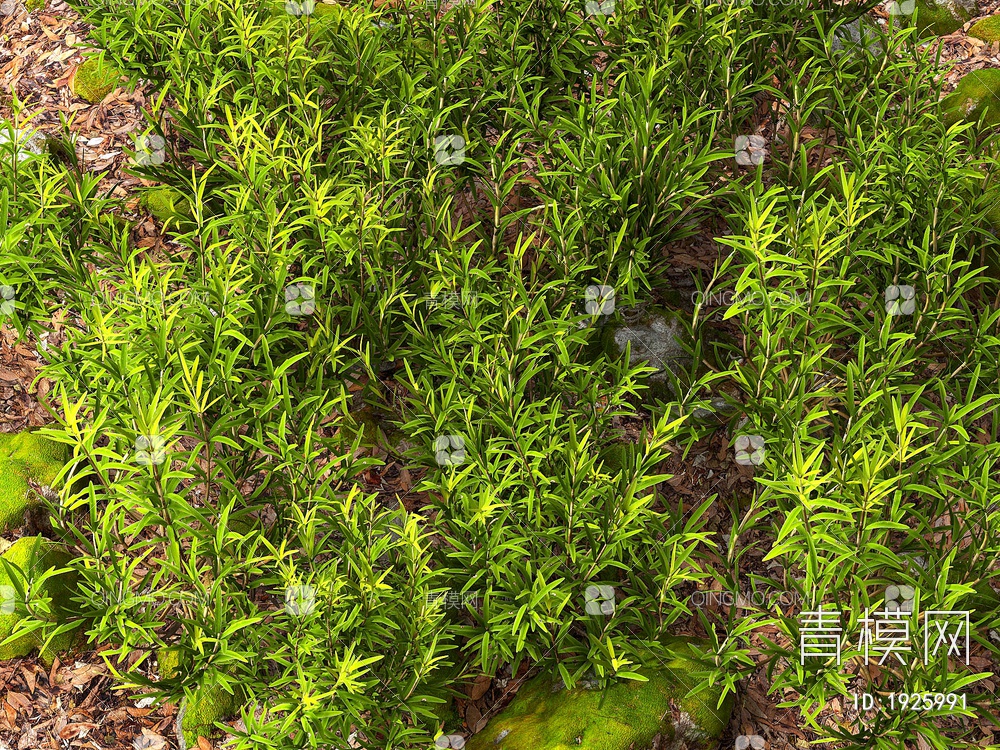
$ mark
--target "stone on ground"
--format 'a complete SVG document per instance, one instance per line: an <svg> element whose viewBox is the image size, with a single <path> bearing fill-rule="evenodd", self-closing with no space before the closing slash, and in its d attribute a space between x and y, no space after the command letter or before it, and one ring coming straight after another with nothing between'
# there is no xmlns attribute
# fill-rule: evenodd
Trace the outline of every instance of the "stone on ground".
<svg viewBox="0 0 1000 750"><path fill-rule="evenodd" d="M9 638L24 615L24 606L17 589L30 590L32 582L48 570L65 566L71 556L66 550L52 542L41 537L22 537L4 551L0 557L17 569L8 570L8 565L0 562L0 643ZM71 647L77 638L73 632L65 632L54 637L45 645L52 628L46 627L20 636L13 641L0 646L0 661L25 656L38 649L45 664L51 664L57 654ZM45 579L37 593L38 598L49 598L54 625L60 625L71 608L71 598L74 592L74 574L69 571Z"/></svg>
<svg viewBox="0 0 1000 750"><path fill-rule="evenodd" d="M24 524L26 511L39 504L41 498L32 485L37 485L43 495L47 492L66 461L68 454L66 446L32 432L26 432L0 434L0 531L6 531Z"/></svg>
<svg viewBox="0 0 1000 750"><path fill-rule="evenodd" d="M940 36L951 34L959 29L968 21L980 12L976 0L916 0L915 6L917 13L917 19L922 33L930 32ZM898 4L904 13L913 6L913 0L897 0Z"/></svg>
<svg viewBox="0 0 1000 750"><path fill-rule="evenodd" d="M849 51L854 52L866 50L874 55L881 55L882 49L878 34L874 25L870 20L858 18L837 28L833 35L831 43L833 52Z"/></svg>
<svg viewBox="0 0 1000 750"><path fill-rule="evenodd" d="M617 360L630 344L630 364L634 366L645 363L657 370L648 376L646 398L647 402L655 399L670 400L672 388L669 373L676 375L689 371L695 363L699 372L717 358L712 351L713 347L726 344L728 339L722 330L703 330L702 350L703 362L694 363L691 355L685 347L692 347L695 343L683 314L663 308L652 308L647 311L624 320L607 322L600 334L599 349L611 359Z"/></svg>
<svg viewBox="0 0 1000 750"><path fill-rule="evenodd" d="M468 742L466 750L649 750L659 735L661 748L668 747L677 750L700 750L717 747L732 710L732 695L718 708L721 686L713 686L690 698L685 696L699 682L692 673L706 670L687 645L679 641L639 672L649 678L648 682L622 681L603 691L580 686L568 691L559 679L546 676L534 678L522 687L513 701Z"/></svg>
<svg viewBox="0 0 1000 750"><path fill-rule="evenodd" d="M110 62L100 57L92 57L84 61L76 70L72 79L71 86L73 93L91 103L97 103L101 101L117 86L123 75L121 71Z"/></svg>
<svg viewBox="0 0 1000 750"><path fill-rule="evenodd" d="M146 191L141 198L142 205L146 207L154 217L162 223L169 221L175 224L186 220L190 220L193 216L190 203L186 197L179 191L171 187L159 186Z"/></svg>
<svg viewBox="0 0 1000 750"><path fill-rule="evenodd" d="M34 157L44 155L46 151L46 139L42 132L15 128L4 121L0 121L0 160L8 155L13 151L17 163L22 163Z"/></svg>
<svg viewBox="0 0 1000 750"><path fill-rule="evenodd" d="M238 689L235 694L229 692L218 683L204 682L194 692L193 697L184 699L181 706L178 720L180 727L179 737L183 738L182 749L199 747L198 738L203 736L207 739L216 731L215 723L238 713L243 703L243 697ZM180 651L175 648L164 648L156 653L161 676L168 679L175 677L180 673Z"/></svg>
<svg viewBox="0 0 1000 750"><path fill-rule="evenodd" d="M1000 69L983 69L970 72L963 77L954 91L943 100L942 106L945 122L950 125L962 119L975 121L985 114L984 123L990 126L1000 124Z"/></svg>
<svg viewBox="0 0 1000 750"><path fill-rule="evenodd" d="M969 30L968 35L988 42L1000 41L1000 16L990 16L975 23Z"/></svg>

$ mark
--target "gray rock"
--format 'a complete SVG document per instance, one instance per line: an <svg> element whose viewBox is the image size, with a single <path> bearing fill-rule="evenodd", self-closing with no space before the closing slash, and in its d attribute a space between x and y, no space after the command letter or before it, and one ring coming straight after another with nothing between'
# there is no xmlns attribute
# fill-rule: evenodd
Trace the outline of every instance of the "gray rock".
<svg viewBox="0 0 1000 750"><path fill-rule="evenodd" d="M41 132L14 128L5 122L0 122L0 156L6 156L9 152L9 144L13 141L16 145L16 163L22 163L34 157L43 155L46 151L46 138Z"/></svg>
<svg viewBox="0 0 1000 750"><path fill-rule="evenodd" d="M657 370L648 377L645 399L650 403L655 399L670 401L674 396L670 375L680 376L693 370L702 375L708 365L724 369L730 365L725 359L725 351L737 344L723 328L704 325L699 332L702 344L702 361L696 363L685 347L692 348L695 343L686 320L687 314L663 308L651 308L643 312L619 310L622 319L607 321L593 346L611 359L617 360L630 347L630 365L635 366L645 363Z"/></svg>
<svg viewBox="0 0 1000 750"><path fill-rule="evenodd" d="M692 413L692 419L698 423L707 424L725 421L739 412L739 408L728 402L722 397L713 397L706 407L697 407Z"/></svg>
<svg viewBox="0 0 1000 750"><path fill-rule="evenodd" d="M858 18L837 28L832 39L832 48L834 52L853 51L860 51L867 47L867 51L875 55L881 55L882 49L876 31L873 25L866 20L862 26L862 19Z"/></svg>
<svg viewBox="0 0 1000 750"><path fill-rule="evenodd" d="M964 14L967 19L979 14L979 6L977 0L934 0L939 7L944 7L957 17Z"/></svg>
<svg viewBox="0 0 1000 750"><path fill-rule="evenodd" d="M669 393L671 389L668 371L677 374L689 368L693 362L683 344L692 342L686 328L681 321L678 313L660 309L655 309L624 322L607 325L602 335L605 351L611 356L618 357L630 346L630 365L646 363L658 370L649 377L649 384L654 396Z"/></svg>

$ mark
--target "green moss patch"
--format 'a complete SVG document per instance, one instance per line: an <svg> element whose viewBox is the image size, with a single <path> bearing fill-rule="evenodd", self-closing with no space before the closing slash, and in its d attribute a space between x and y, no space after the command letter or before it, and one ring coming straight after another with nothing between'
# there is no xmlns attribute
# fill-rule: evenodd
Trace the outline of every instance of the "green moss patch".
<svg viewBox="0 0 1000 750"><path fill-rule="evenodd" d="M648 678L648 682L622 681L603 691L582 687L566 690L558 679L547 676L536 677L521 688L513 702L468 742L468 750L646 750L657 735L693 750L698 747L715 747L728 722L732 706L730 699L717 709L721 688L715 685L690 698L686 696L698 682L693 673L704 669L693 652L684 643L677 643L650 660L650 666L638 671Z"/></svg>
<svg viewBox="0 0 1000 750"><path fill-rule="evenodd" d="M942 106L945 122L950 125L960 120L977 120L983 115L985 125L993 126L1000 123L1000 69L985 69L970 72L962 78L954 92L943 99Z"/></svg>
<svg viewBox="0 0 1000 750"><path fill-rule="evenodd" d="M170 222L174 224L192 220L193 214L190 203L186 197L179 191L173 188L162 186L147 191L143 194L142 204L158 220L163 223Z"/></svg>
<svg viewBox="0 0 1000 750"><path fill-rule="evenodd" d="M340 4L317 2L314 9L314 16L321 18L327 18L334 20L341 18L344 12L344 8Z"/></svg>
<svg viewBox="0 0 1000 750"><path fill-rule="evenodd" d="M989 42L1000 41L1000 16L991 16L975 23L970 29L968 35Z"/></svg>
<svg viewBox="0 0 1000 750"><path fill-rule="evenodd" d="M199 685L190 699L186 698L181 706L181 731L186 747L196 747L199 737L209 738L215 731L215 723L238 713L245 700L242 691L229 692L221 685L208 680ZM158 664L161 676L168 679L174 678L180 674L180 650L173 648L168 648L157 651Z"/></svg>
<svg viewBox="0 0 1000 750"><path fill-rule="evenodd" d="M937 35L945 35L953 33L960 28L976 14L978 10L974 3L962 2L955 0L916 0L917 20L922 33L930 32Z"/></svg>
<svg viewBox="0 0 1000 750"><path fill-rule="evenodd" d="M73 77L71 86L73 93L91 103L97 103L103 100L116 86L122 77L122 72L112 64L99 57L94 57L86 60L78 67Z"/></svg>
<svg viewBox="0 0 1000 750"><path fill-rule="evenodd" d="M31 432L0 434L0 532L22 525L27 510L37 505L40 499L32 487L33 483L44 489L52 484L67 459L68 453L65 446Z"/></svg>
<svg viewBox="0 0 1000 750"><path fill-rule="evenodd" d="M23 602L19 601L18 588L28 591L32 581L48 570L64 566L70 559L69 553L54 543L41 537L21 537L0 556L16 568L8 571L8 565L0 563L0 643L9 638L23 616ZM0 661L25 656L38 649L44 662L52 663L55 655L71 647L77 638L73 632L65 632L54 636L46 646L46 641L53 628L44 627L21 636L9 643L0 646ZM73 595L75 576L68 571L46 579L38 591L38 596L51 599L50 608L53 615L53 625L61 624L71 609L70 600Z"/></svg>

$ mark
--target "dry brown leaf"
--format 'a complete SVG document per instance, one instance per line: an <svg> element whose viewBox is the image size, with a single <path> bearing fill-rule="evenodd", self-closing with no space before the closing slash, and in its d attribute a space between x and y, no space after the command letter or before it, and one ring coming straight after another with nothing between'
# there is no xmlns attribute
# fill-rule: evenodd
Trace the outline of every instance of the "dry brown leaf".
<svg viewBox="0 0 1000 750"><path fill-rule="evenodd" d="M141 736L137 737L133 742L133 746L134 750L167 750L168 744L166 738L144 727L141 731Z"/></svg>
<svg viewBox="0 0 1000 750"><path fill-rule="evenodd" d="M87 736L91 730L98 728L96 724L88 722L77 722L68 724L58 732L61 739L67 740L72 739L78 739Z"/></svg>
<svg viewBox="0 0 1000 750"><path fill-rule="evenodd" d="M483 697L488 690L492 682L492 678L487 675L481 675L476 678L470 689L469 696L471 700L476 701Z"/></svg>
<svg viewBox="0 0 1000 750"><path fill-rule="evenodd" d="M33 694L36 688L36 676L34 670L25 666L21 666L21 672L27 686L29 694Z"/></svg>

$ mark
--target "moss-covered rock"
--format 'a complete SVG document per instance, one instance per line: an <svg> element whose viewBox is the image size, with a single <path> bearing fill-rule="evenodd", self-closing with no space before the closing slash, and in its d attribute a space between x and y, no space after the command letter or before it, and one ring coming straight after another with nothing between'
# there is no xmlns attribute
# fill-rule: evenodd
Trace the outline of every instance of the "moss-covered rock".
<svg viewBox="0 0 1000 750"><path fill-rule="evenodd" d="M32 536L20 538L0 556L16 568L9 571L7 564L0 564L0 643L10 637L23 615L23 602L19 602L18 589L29 590L31 582L47 570L62 567L69 561L70 555L65 549L46 539ZM39 648L43 662L51 663L57 654L71 647L77 641L74 632L65 632L54 637L45 645L52 628L46 627L18 637L11 642L0 646L0 661L27 655ZM54 626L61 624L72 609L71 600L75 586L75 575L69 571L47 578L38 591L38 596L51 599L50 609L52 613ZM20 585L15 587L15 579Z"/></svg>
<svg viewBox="0 0 1000 750"><path fill-rule="evenodd" d="M71 81L71 88L73 93L91 103L97 103L103 100L116 86L123 76L122 72L110 62L100 57L87 58L76 70Z"/></svg>
<svg viewBox="0 0 1000 750"><path fill-rule="evenodd" d="M960 120L977 120L984 115L984 123L989 126L1000 124L1000 69L984 69L970 72L962 78L955 90L942 101L942 109L946 123L950 125Z"/></svg>
<svg viewBox="0 0 1000 750"><path fill-rule="evenodd" d="M65 463L68 455L66 446L32 432L26 432L0 434L0 532L22 525L26 511L38 504L41 499L33 484L43 493L49 488Z"/></svg>
<svg viewBox="0 0 1000 750"><path fill-rule="evenodd" d="M238 689L232 694L209 677L199 685L190 699L186 698L182 701L178 716L179 731L178 736L183 738L182 750L186 747L198 747L198 737L209 738L215 731L215 723L238 713L245 700L244 694ZM180 650L168 647L157 652L159 670L162 677L169 679L179 676L181 670Z"/></svg>
<svg viewBox="0 0 1000 750"><path fill-rule="evenodd" d="M968 35L988 42L1000 41L1000 16L990 16L975 23L969 30Z"/></svg>
<svg viewBox="0 0 1000 750"><path fill-rule="evenodd" d="M193 220L193 212L189 200L179 191L173 188L165 186L159 186L146 191L143 195L141 201L142 205L149 210L152 215L161 222L175 224Z"/></svg>
<svg viewBox="0 0 1000 750"><path fill-rule="evenodd" d="M916 0L915 4L917 21L922 33L930 32L937 35L945 35L953 33L978 13L978 6L975 0ZM905 11L912 0L901 0L899 3Z"/></svg>
<svg viewBox="0 0 1000 750"><path fill-rule="evenodd" d="M658 735L668 741L664 746L689 749L716 747L729 719L732 708L731 696L717 709L721 686L709 688L692 697L686 696L698 682L692 673L704 669L688 646L678 641L651 663L651 667L639 670L649 682L622 681L603 691L581 687L566 691L560 680L547 676L537 677L522 687L513 702L467 743L468 750L648 750Z"/></svg>

